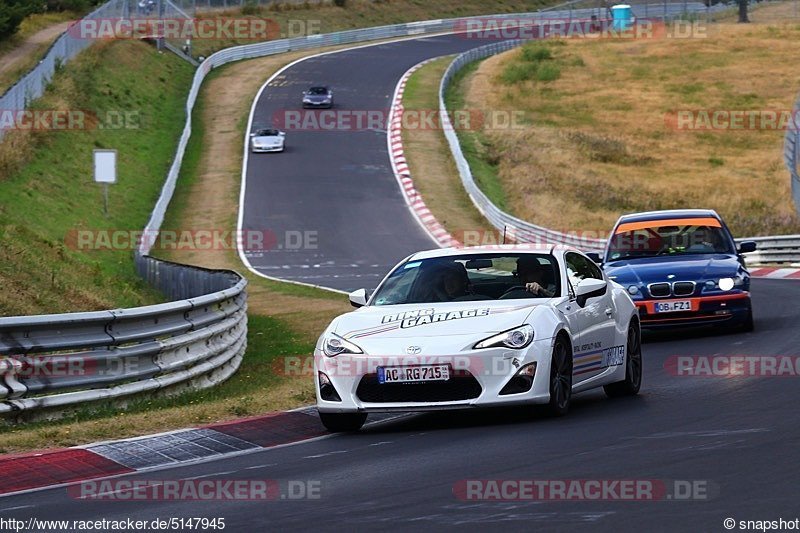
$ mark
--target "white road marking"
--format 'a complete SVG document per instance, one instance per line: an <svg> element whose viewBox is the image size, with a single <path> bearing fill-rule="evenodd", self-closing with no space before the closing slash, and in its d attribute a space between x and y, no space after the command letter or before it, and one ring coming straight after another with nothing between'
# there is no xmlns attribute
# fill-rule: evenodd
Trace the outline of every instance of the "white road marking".
<svg viewBox="0 0 800 533"><path fill-rule="evenodd" d="M304 459L309 459L325 457L327 456L339 454L348 453L348 451L346 450L340 450L336 451L333 451L315 455L305 456Z"/></svg>
<svg viewBox="0 0 800 533"><path fill-rule="evenodd" d="M6 508L0 509L0 512L17 510L35 507L32 505L19 505L21 506L17 506Z"/></svg>
<svg viewBox="0 0 800 533"><path fill-rule="evenodd" d="M265 468L273 466L276 466L276 464L266 464L262 465L258 465L247 467L246 466L245 470L252 470Z"/></svg>

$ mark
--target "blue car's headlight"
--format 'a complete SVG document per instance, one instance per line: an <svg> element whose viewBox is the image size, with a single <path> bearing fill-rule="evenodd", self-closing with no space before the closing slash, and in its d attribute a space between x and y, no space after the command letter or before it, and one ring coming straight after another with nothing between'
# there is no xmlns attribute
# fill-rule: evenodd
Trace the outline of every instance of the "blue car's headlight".
<svg viewBox="0 0 800 533"><path fill-rule="evenodd" d="M329 333L323 340L322 346L324 354L329 357L334 357L338 355L347 353L354 354L363 354L363 350L353 343L334 333Z"/></svg>
<svg viewBox="0 0 800 533"><path fill-rule="evenodd" d="M721 291L728 291L734 288L735 284L734 278L726 277L724 278L720 278L717 283Z"/></svg>
<svg viewBox="0 0 800 533"><path fill-rule="evenodd" d="M534 333L532 326L526 324L498 334L494 335L479 342L474 345L474 349L479 349L493 347L505 347L515 349L522 349L529 345L533 339Z"/></svg>
<svg viewBox="0 0 800 533"><path fill-rule="evenodd" d="M745 282L745 277L742 273L738 273L732 277L723 277L716 280L709 280L705 282L705 288L711 290L718 289L721 291L729 291L743 286Z"/></svg>

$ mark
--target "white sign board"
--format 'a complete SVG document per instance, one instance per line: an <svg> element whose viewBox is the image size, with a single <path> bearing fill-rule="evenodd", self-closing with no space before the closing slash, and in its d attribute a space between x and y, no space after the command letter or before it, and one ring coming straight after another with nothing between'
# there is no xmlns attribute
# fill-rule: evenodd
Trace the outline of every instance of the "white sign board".
<svg viewBox="0 0 800 533"><path fill-rule="evenodd" d="M94 149L94 180L99 183L116 183L116 162L117 150L108 150Z"/></svg>

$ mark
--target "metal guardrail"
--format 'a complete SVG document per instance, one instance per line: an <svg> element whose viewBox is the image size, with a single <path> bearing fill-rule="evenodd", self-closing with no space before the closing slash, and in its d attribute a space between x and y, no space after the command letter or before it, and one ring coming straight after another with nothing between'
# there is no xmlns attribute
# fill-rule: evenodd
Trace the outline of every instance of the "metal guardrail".
<svg viewBox="0 0 800 533"><path fill-rule="evenodd" d="M800 266L800 235L786 235L784 236L777 236L757 237L737 239L737 241L755 241L757 244L757 251L745 255L748 264L754 265L773 264L781 265L786 264Z"/></svg>
<svg viewBox="0 0 800 533"><path fill-rule="evenodd" d="M459 55L449 65L442 78L439 90L439 113L443 129L463 185L474 205L486 219L512 242L526 242L564 244L589 252L604 252L606 240L559 232L542 227L520 219L503 211L490 200L474 180L469 164L464 156L456 133L450 120L444 96L454 76L463 68L474 61L507 51L524 44L525 40L514 40L495 43L470 50ZM800 235L741 238L736 241L752 240L756 242L758 247L757 251L745 254L748 264L800 264ZM793 129L787 132L785 153L787 158L787 164L792 174L796 202L800 193L800 183L795 162L800 145L797 140L797 131ZM790 164L790 156L794 158Z"/></svg>
<svg viewBox="0 0 800 533"><path fill-rule="evenodd" d="M800 98L794 103L793 114L793 125L787 130L784 141L784 162L790 174L792 196L797 214L800 215L800 174L798 174L798 155L800 155L800 141L798 138L798 130L800 126L796 117L800 116Z"/></svg>
<svg viewBox="0 0 800 533"><path fill-rule="evenodd" d="M245 280L232 271L216 271L176 264L136 254L136 266L140 275L178 301L136 308L80 313L0 318L0 415L13 415L42 410L69 407L84 403L126 398L134 395L167 389L208 387L223 381L236 371L245 352L247 328Z"/></svg>

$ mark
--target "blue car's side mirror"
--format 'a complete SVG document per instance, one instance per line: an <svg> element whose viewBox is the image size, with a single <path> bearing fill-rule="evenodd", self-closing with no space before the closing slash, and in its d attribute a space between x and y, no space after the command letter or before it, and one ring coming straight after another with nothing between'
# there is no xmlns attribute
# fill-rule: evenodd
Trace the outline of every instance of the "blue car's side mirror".
<svg viewBox="0 0 800 533"><path fill-rule="evenodd" d="M599 253L595 252L590 252L585 254L587 255L586 256L593 261L598 264L602 264L602 259Z"/></svg>

